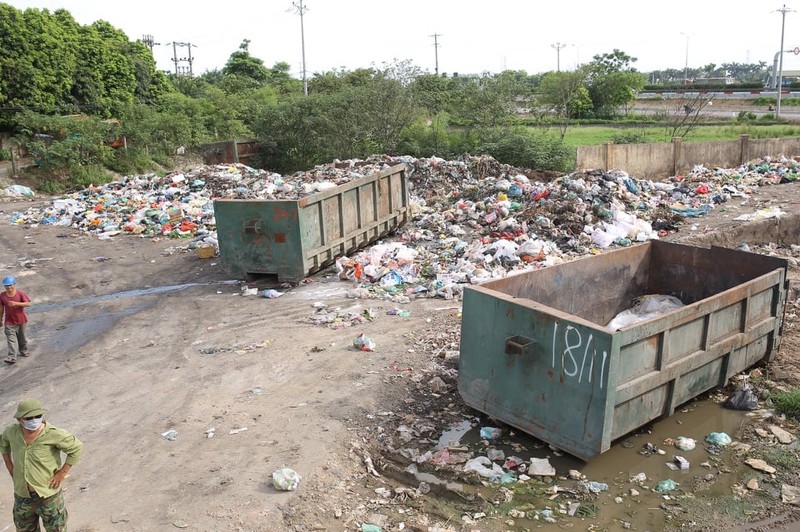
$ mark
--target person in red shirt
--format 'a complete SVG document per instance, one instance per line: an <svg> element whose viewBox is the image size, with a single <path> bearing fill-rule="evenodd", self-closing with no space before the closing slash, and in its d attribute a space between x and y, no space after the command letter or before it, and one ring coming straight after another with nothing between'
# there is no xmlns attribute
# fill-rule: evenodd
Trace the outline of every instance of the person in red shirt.
<svg viewBox="0 0 800 532"><path fill-rule="evenodd" d="M32 304L24 291L17 289L15 277L8 275L3 280L4 292L0 294L0 323L3 323L8 346L8 356L3 360L9 364L14 364L19 356L25 357L29 356L26 328L27 318L24 309Z"/></svg>

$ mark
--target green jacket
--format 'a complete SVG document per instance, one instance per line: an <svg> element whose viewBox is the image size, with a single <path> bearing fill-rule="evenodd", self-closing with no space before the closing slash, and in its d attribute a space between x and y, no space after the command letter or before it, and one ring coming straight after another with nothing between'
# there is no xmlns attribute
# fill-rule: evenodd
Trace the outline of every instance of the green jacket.
<svg viewBox="0 0 800 532"><path fill-rule="evenodd" d="M10 452L14 466L13 473L14 493L22 497L30 497L28 485L34 488L41 498L47 498L57 493L60 489L52 489L49 485L49 481L62 466L61 453L66 454L66 464L74 465L78 462L84 444L74 436L65 430L57 428L45 422L45 427L39 435L30 445L26 445L20 424L16 423L6 427L0 436L0 453L5 454Z"/></svg>

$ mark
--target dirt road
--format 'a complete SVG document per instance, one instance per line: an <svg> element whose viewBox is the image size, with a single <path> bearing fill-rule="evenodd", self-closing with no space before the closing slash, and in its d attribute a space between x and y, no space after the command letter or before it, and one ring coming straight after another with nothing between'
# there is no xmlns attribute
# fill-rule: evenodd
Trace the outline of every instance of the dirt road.
<svg viewBox="0 0 800 532"><path fill-rule="evenodd" d="M454 497L450 490L427 492L420 483L404 484L391 474L389 455L377 456L374 450L397 435L397 425L408 424L416 441L435 441L440 435L436 427L420 428L418 421L432 419L443 426L475 418L455 394L456 363L445 356L458 348L459 300L418 299L404 305L392 301L347 299L351 284L324 273L272 299L242 295L240 284L224 275L217 259L202 260L175 240L125 237L101 240L72 229L49 226L17 226L6 224L8 214L31 206L28 202L5 202L0 207L1 272L13 274L35 304L29 309L33 357L0 369L0 414L9 422L19 399L36 396L48 407L47 421L76 433L85 443L84 460L73 469L65 490L73 531L157 531L179 529L210 531L361 530L361 523L383 524L385 530L444 530L512 530L503 516L471 524L458 516L473 516L486 507L488 494ZM372 321L350 327L333 328L310 323L316 304L339 309L342 315L372 315ZM271 473L284 465L303 476L299 489L291 493L272 488ZM11 527L11 481L0 479L0 531ZM377 342L374 353L354 349L353 338L362 331ZM787 184L764 202L788 202L800 189ZM410 318L386 314L399 306L412 312ZM647 520L663 524L662 510L656 509ZM797 343L787 338L783 345L795 350ZM765 205L753 202L742 211ZM176 430L174 441L163 437ZM695 231L704 233L705 219Z"/></svg>

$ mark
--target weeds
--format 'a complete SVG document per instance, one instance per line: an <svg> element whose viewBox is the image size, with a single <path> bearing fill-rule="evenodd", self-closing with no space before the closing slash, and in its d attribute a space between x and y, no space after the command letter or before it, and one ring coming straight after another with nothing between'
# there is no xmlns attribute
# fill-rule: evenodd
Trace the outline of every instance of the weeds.
<svg viewBox="0 0 800 532"><path fill-rule="evenodd" d="M773 392L770 396L775 406L776 411L796 420L800 420L800 388L796 388L789 391L779 391Z"/></svg>

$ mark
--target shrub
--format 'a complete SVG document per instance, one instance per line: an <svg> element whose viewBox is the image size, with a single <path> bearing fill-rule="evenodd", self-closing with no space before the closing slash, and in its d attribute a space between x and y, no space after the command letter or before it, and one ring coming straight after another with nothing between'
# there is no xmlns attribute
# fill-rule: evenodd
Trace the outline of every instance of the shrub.
<svg viewBox="0 0 800 532"><path fill-rule="evenodd" d="M615 135L612 140L614 144L634 144L645 143L649 142L649 141L646 135L640 132L623 132Z"/></svg>
<svg viewBox="0 0 800 532"><path fill-rule="evenodd" d="M753 121L757 119L755 112L743 110L738 113L737 118L737 122L746 122Z"/></svg>
<svg viewBox="0 0 800 532"><path fill-rule="evenodd" d="M478 132L479 141L474 151L478 153L491 155L499 161L516 166L541 170L568 171L573 165L573 157L572 150L557 138L523 128L493 128Z"/></svg>

